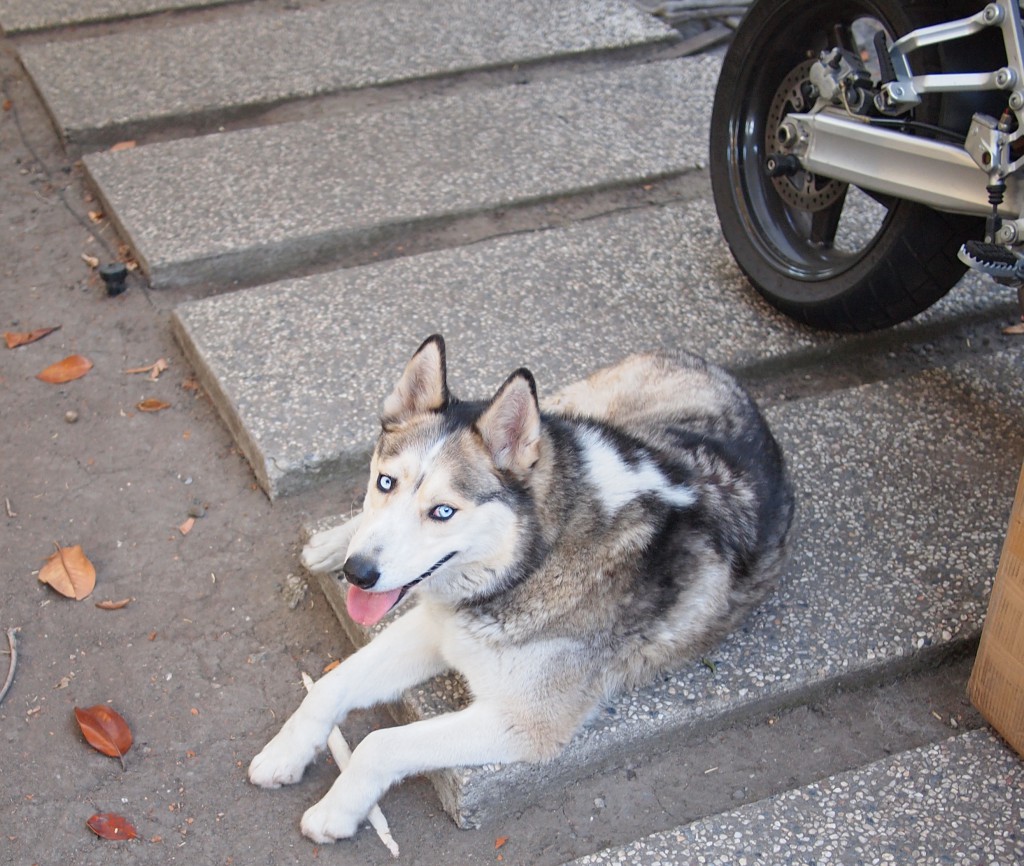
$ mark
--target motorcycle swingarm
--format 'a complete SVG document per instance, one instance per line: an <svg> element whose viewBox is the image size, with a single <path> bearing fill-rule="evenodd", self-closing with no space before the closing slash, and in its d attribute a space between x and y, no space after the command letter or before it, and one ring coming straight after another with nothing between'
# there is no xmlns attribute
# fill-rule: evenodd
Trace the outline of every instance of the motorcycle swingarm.
<svg viewBox="0 0 1024 866"><path fill-rule="evenodd" d="M922 203L943 211L982 216L991 215L992 207L987 190L988 178L974 157L962 147L905 134L866 123L834 110L825 110L812 114L788 114L784 123L789 152L797 157L802 168L811 173L849 183L870 191ZM1016 174L1006 178L1007 188L998 212L1002 218L1015 219L1021 214L1021 185Z"/></svg>

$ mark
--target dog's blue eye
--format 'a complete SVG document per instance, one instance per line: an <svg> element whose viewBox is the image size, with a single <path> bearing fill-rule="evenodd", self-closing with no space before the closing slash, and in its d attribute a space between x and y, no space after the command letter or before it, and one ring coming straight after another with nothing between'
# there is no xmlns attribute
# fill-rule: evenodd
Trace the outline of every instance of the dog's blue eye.
<svg viewBox="0 0 1024 866"><path fill-rule="evenodd" d="M440 504L442 505L435 506L430 513L430 518L440 521L448 521L456 512L455 508L446 504Z"/></svg>
<svg viewBox="0 0 1024 866"><path fill-rule="evenodd" d="M376 484L377 488L382 492L387 493L392 490L394 483L394 479L390 476L383 474L379 474Z"/></svg>

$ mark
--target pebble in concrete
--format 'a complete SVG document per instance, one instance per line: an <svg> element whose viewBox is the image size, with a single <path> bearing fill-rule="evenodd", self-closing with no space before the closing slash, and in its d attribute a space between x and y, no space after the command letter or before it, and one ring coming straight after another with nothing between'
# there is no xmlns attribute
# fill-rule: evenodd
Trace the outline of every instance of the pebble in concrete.
<svg viewBox="0 0 1024 866"><path fill-rule="evenodd" d="M411 7L401 0L346 0L307 8L235 10L221 21L178 24L146 32L106 35L76 41L22 46L21 57L65 138L82 145L128 137L139 127L239 114L245 107L270 106L281 102L412 80L673 41L679 34L624 0L593 0L553 3L542 0L518 0L513 15L504 4L459 0L437 0Z"/></svg>
<svg viewBox="0 0 1024 866"><path fill-rule="evenodd" d="M347 248L356 248L458 217L574 193L692 171L706 153L706 116L719 63L713 58L614 69L604 73L480 91L323 119L90 155L84 161L112 216L123 230L156 287L178 286L194 281L266 280L291 273ZM700 124L686 124L689 116L702 119Z"/></svg>
<svg viewBox="0 0 1024 866"><path fill-rule="evenodd" d="M928 747L920 748L730 812L576 860L569 866L790 866L797 863L919 866L1024 863L1024 835L1019 798L1024 781L1024 763L988 731L974 731Z"/></svg>
<svg viewBox="0 0 1024 866"><path fill-rule="evenodd" d="M447 810L463 825L476 825L497 805L529 798L540 787L557 784L655 737L687 733L801 701L839 684L872 680L969 646L978 636L1024 449L1024 418L1017 400L1021 354L1008 358L980 358L898 380L771 407L767 414L789 458L798 492L798 515L794 559L776 594L710 656L610 704L572 742L560 758L542 767L524 764L433 773L432 779ZM458 708L468 700L460 679L449 675L410 691L395 712L404 723ZM346 618L340 583L326 576L320 583L354 642L362 644L371 636Z"/></svg>

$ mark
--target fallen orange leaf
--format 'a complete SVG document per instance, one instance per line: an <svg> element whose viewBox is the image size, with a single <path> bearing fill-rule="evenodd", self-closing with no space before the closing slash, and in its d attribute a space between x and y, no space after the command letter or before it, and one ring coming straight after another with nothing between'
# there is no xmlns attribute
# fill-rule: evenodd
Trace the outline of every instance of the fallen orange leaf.
<svg viewBox="0 0 1024 866"><path fill-rule="evenodd" d="M160 400L152 398L141 401L136 408L142 412L158 412L170 408L170 404Z"/></svg>
<svg viewBox="0 0 1024 866"><path fill-rule="evenodd" d="M47 584L64 596L78 600L82 600L92 592L95 586L96 576L95 568L79 544L65 549L56 544L57 550L45 562L38 575L40 581Z"/></svg>
<svg viewBox="0 0 1024 866"><path fill-rule="evenodd" d="M77 354L69 356L61 361L49 366L36 375L36 379L52 384L61 384L81 378L92 369L93 365L91 361L83 356Z"/></svg>
<svg viewBox="0 0 1024 866"><path fill-rule="evenodd" d="M336 658L324 666L322 670L322 674L325 674L334 669L338 667L342 662Z"/></svg>
<svg viewBox="0 0 1024 866"><path fill-rule="evenodd" d="M131 149L136 146L136 140L127 140L113 144L109 150L113 153Z"/></svg>
<svg viewBox="0 0 1024 866"><path fill-rule="evenodd" d="M500 836L495 841L495 849L498 849L504 846L507 842L509 838L508 836Z"/></svg>
<svg viewBox="0 0 1024 866"><path fill-rule="evenodd" d="M124 767L124 756L133 744L132 732L123 717L109 706L101 704L83 709L75 707L74 712L81 730L88 743L103 754L112 757L118 757Z"/></svg>
<svg viewBox="0 0 1024 866"><path fill-rule="evenodd" d="M95 607L105 610L118 610L124 608L134 600L133 598L126 598L115 601L113 600L104 600L96 603Z"/></svg>
<svg viewBox="0 0 1024 866"><path fill-rule="evenodd" d="M107 840L122 840L135 839L139 836L134 826L122 816L112 813L97 813L87 820L87 825L90 830L100 837Z"/></svg>
<svg viewBox="0 0 1024 866"><path fill-rule="evenodd" d="M187 535L192 529L195 523L195 517L189 517L178 527L179 531L183 535Z"/></svg>
<svg viewBox="0 0 1024 866"><path fill-rule="evenodd" d="M37 329L29 332L5 332L3 335L6 342L7 348L11 349L31 343L43 338L61 327L57 326Z"/></svg>

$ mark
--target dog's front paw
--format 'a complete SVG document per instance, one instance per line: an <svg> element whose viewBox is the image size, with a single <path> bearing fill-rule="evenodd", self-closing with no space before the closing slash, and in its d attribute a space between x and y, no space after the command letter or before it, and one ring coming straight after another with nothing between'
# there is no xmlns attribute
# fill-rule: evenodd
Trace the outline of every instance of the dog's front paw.
<svg viewBox="0 0 1024 866"><path fill-rule="evenodd" d="M353 815L337 804L332 802L330 793L305 812L301 820L301 830L304 835L315 842L322 844L352 837L356 833L362 816Z"/></svg>
<svg viewBox="0 0 1024 866"><path fill-rule="evenodd" d="M348 546L355 529L352 520L339 526L313 534L301 552L301 561L305 568L314 573L331 573L341 569L346 559Z"/></svg>
<svg viewBox="0 0 1024 866"><path fill-rule="evenodd" d="M282 785L295 783L301 778L307 765L312 761L316 753L315 746L310 745L308 739L300 738L286 726L251 760L248 771L249 780L256 785L267 788L276 788Z"/></svg>

